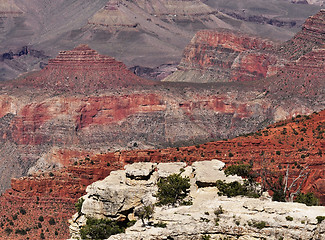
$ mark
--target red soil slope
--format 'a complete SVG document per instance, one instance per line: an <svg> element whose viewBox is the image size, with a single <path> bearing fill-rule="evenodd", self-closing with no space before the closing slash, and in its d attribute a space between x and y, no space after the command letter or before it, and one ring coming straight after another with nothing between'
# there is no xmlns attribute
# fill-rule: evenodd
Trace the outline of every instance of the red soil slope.
<svg viewBox="0 0 325 240"><path fill-rule="evenodd" d="M68 237L68 230L67 219L75 212L74 205L78 198L84 194L86 186L93 182L104 178L113 170L122 168L126 164L140 161L163 162L183 161L189 164L195 161L206 160L216 158L231 164L239 162L253 163L254 169L258 171L265 166L276 172L284 174L289 163L291 180L297 175L302 167L309 165L310 173L303 187L303 192L313 191L321 200L321 204L325 204L325 171L323 167L325 150L325 111L308 116L298 116L294 119L284 122L280 122L256 133L226 141L211 142L201 145L187 147L151 150L124 151L93 156L75 162L59 171L36 174L32 176L12 180L12 189L7 190L0 198L0 223L2 227L0 233L1 239L25 239L29 237L33 239L38 238L42 232L46 239L63 239ZM52 226L48 221L53 217L56 223ZM27 235L21 235L18 229L27 231ZM13 229L12 233L8 234L4 229ZM21 207L25 210L26 214L21 214ZM40 215L44 217L44 221L39 220Z"/></svg>

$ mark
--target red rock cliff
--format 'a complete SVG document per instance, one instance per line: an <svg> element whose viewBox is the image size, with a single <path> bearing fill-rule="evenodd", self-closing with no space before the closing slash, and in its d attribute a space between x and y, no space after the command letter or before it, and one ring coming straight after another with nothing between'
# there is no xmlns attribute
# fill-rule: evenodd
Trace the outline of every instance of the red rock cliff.
<svg viewBox="0 0 325 240"><path fill-rule="evenodd" d="M261 79L275 74L280 66L278 66L279 58L271 52L276 43L267 40L237 32L232 32L228 30L219 30L215 31L209 30L203 30L198 32L184 51L182 60L176 73L166 78L165 81L205 82L217 82L240 81L249 81Z"/></svg>

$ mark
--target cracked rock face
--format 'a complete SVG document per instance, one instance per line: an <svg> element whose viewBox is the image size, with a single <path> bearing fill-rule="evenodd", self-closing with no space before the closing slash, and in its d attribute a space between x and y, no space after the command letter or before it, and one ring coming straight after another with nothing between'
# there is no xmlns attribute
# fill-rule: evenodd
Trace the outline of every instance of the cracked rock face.
<svg viewBox="0 0 325 240"><path fill-rule="evenodd" d="M80 214L76 213L70 221L70 227L71 239L79 239L78 233L81 227L86 224L87 217L118 219L123 219L127 217L131 220L135 219L133 213L134 209L150 204L154 204L156 200L154 196L157 190L156 184L159 177L182 171L182 175L190 177L191 188L189 194L193 202L191 206L166 207L168 206L155 207L151 224L145 225L139 220L131 227L126 229L126 233L110 236L109 240L172 239L200 239L204 236L210 235L212 240L227 237L231 239L299 239L325 239L325 222L319 224L316 219L317 216L325 216L325 208L320 206L308 208L305 204L272 202L268 194L264 194L260 199L255 199L243 197L228 198L223 196L218 196L218 189L214 187L202 187L202 182L206 185L212 181L209 175L205 180L202 176L210 171L217 176L221 176L224 181L243 180L233 176L228 177L222 176L224 163L217 160L199 162L187 167L180 163L164 163L156 165L151 163L138 163L126 166L124 170L116 171L102 181L95 182L87 188L87 195L83 196L84 202ZM165 223L167 227L157 227L156 223ZM221 212L215 213L221 208ZM138 179L133 177L142 176Z"/></svg>

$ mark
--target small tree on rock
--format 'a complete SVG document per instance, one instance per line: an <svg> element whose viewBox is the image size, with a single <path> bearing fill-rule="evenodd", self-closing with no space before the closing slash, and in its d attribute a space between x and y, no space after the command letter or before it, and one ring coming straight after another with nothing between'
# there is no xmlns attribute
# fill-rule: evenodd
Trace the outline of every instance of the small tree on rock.
<svg viewBox="0 0 325 240"><path fill-rule="evenodd" d="M161 178L157 183L158 187L158 192L156 196L157 196L158 200L158 205L171 205L175 206L176 204L180 204L183 199L187 196L190 186L190 179L187 177L183 178L180 174L172 174L165 179Z"/></svg>

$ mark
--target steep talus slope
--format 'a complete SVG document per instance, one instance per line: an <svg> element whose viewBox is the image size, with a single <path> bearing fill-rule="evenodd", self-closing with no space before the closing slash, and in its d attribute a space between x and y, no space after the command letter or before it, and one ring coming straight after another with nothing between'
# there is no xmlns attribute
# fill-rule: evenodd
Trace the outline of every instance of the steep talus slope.
<svg viewBox="0 0 325 240"><path fill-rule="evenodd" d="M318 13L308 18L302 26L302 30L297 33L293 38L286 42L281 46L280 51L287 55L291 59L296 60L303 55L309 52L314 48L325 48L325 10L323 9Z"/></svg>
<svg viewBox="0 0 325 240"><path fill-rule="evenodd" d="M2 230L2 238L6 238L7 234L3 232L6 227L24 229L37 224L39 215L47 216L43 225L49 228L49 233L45 233L46 237L61 239L68 236L68 232L66 220L75 211L73 206L79 197L85 193L85 189L90 183L104 178L113 170L120 169L126 164L137 162L169 162L180 161L190 165L195 161L219 159L229 164L242 163L253 164L254 171L259 172L266 167L277 176L284 175L289 165L289 182L296 178L303 167L309 165L310 172L302 188L303 192L313 191L321 200L321 204L325 204L325 178L324 171L321 167L324 163L324 154L325 150L324 135L325 111L308 116L299 116L291 120L280 122L256 133L225 141L212 142L196 146L150 150L119 151L91 156L67 163L65 168L44 173L36 173L29 177L12 180L12 189L6 191L1 197L1 222L6 226ZM12 216L18 211L21 206L27 211L26 215L19 214L18 220L13 220ZM42 228L38 229L33 228L28 232L28 236L38 236ZM46 223L52 215L60 225L50 225ZM15 239L24 239L20 235L16 234L8 235ZM55 214L60 206L62 215ZM12 227L6 217L15 223ZM55 229L60 235L54 235Z"/></svg>
<svg viewBox="0 0 325 240"><path fill-rule="evenodd" d="M325 82L324 84L325 74L324 70L325 68L325 47L320 49L314 49L301 57L296 61L291 62L286 65L275 77L267 80L270 83L265 83L265 85L271 84L269 88L272 94L279 94L283 98L288 98L298 94L307 98L312 102L316 103L325 101L323 99L325 91Z"/></svg>

